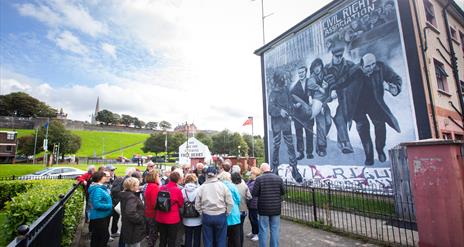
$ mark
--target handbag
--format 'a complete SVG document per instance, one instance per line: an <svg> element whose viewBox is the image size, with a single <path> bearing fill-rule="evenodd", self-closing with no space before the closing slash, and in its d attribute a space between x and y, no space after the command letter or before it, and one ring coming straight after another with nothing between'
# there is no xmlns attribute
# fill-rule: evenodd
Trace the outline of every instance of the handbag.
<svg viewBox="0 0 464 247"><path fill-rule="evenodd" d="M114 208L115 211L120 215L121 215L121 205L119 204L121 204L119 201L118 203Z"/></svg>

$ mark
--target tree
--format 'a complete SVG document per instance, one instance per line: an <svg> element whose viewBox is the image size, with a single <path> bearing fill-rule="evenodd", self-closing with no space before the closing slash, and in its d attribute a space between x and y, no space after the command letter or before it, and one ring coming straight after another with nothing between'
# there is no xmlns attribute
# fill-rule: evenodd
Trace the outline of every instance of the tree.
<svg viewBox="0 0 464 247"><path fill-rule="evenodd" d="M21 154L29 156L29 155L33 155L34 151L34 144L35 138L33 135L29 135L27 136L23 136L19 138L18 139L18 153ZM38 144L40 145L39 142Z"/></svg>
<svg viewBox="0 0 464 247"><path fill-rule="evenodd" d="M248 153L249 148L247 144L239 133L236 132L231 135L231 136L229 144L230 148L232 154L237 155L246 156Z"/></svg>
<svg viewBox="0 0 464 247"><path fill-rule="evenodd" d="M230 134L229 130L226 129L212 136L212 145L211 150L213 153L220 154L226 154L230 153L230 149L229 142L231 134Z"/></svg>
<svg viewBox="0 0 464 247"><path fill-rule="evenodd" d="M119 124L121 120L121 116L119 114L115 113L113 113L113 121L111 122L114 126L115 125Z"/></svg>
<svg viewBox="0 0 464 247"><path fill-rule="evenodd" d="M95 119L100 122L105 123L105 125L107 125L112 124L116 122L115 115L115 114L108 110L104 109L104 110L99 111Z"/></svg>
<svg viewBox="0 0 464 247"><path fill-rule="evenodd" d="M209 147L210 148L212 148L213 144L213 141L210 135L205 134L207 133L200 132L196 134L195 137L197 139L205 145Z"/></svg>
<svg viewBox="0 0 464 247"><path fill-rule="evenodd" d="M158 122L148 122L145 126L145 128L149 129L156 130L158 126Z"/></svg>
<svg viewBox="0 0 464 247"><path fill-rule="evenodd" d="M122 114L121 120L120 122L127 127L128 127L132 124L134 123L134 118L132 116L128 115Z"/></svg>
<svg viewBox="0 0 464 247"><path fill-rule="evenodd" d="M164 120L159 123L159 127L163 130L167 130L172 128L171 123L168 122Z"/></svg>
<svg viewBox="0 0 464 247"><path fill-rule="evenodd" d="M133 120L134 126L138 128L143 128L141 127L145 126L145 122L141 120L139 120L139 119L135 117Z"/></svg>
<svg viewBox="0 0 464 247"><path fill-rule="evenodd" d="M264 157L264 143L263 139L259 136L254 136L255 144L254 142L255 153L255 157ZM252 136L248 134L244 134L243 137L244 140L247 144L249 148L248 154L251 158L253 155L253 151L252 149L253 145L252 140Z"/></svg>
<svg viewBox="0 0 464 247"><path fill-rule="evenodd" d="M52 108L45 103L40 101L24 92L16 92L6 95L0 95L0 115L5 116L31 117L56 117L58 112L56 109Z"/></svg>
<svg viewBox="0 0 464 247"><path fill-rule="evenodd" d="M150 137L145 140L144 145L142 149L142 151L146 153L149 152L154 152L156 155L161 152L165 151L165 136L163 133L159 132L154 132L154 133L150 135Z"/></svg>
<svg viewBox="0 0 464 247"><path fill-rule="evenodd" d="M171 134L168 134L168 152L177 152L179 148L180 145L187 141L187 137L183 133L177 132L175 132Z"/></svg>

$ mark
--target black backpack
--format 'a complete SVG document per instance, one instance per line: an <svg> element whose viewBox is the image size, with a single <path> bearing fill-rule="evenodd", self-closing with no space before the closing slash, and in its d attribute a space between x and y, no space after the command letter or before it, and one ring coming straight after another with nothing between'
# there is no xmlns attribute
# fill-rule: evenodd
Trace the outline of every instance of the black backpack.
<svg viewBox="0 0 464 247"><path fill-rule="evenodd" d="M195 209L195 201L189 201L188 195L186 190L185 189L186 199L184 202L183 208L183 212L182 216L185 218L196 218L200 216L199 212Z"/></svg>
<svg viewBox="0 0 464 247"><path fill-rule="evenodd" d="M170 192L169 192L166 187L166 190L161 190L158 192L155 209L164 212L169 212L171 208L171 197Z"/></svg>

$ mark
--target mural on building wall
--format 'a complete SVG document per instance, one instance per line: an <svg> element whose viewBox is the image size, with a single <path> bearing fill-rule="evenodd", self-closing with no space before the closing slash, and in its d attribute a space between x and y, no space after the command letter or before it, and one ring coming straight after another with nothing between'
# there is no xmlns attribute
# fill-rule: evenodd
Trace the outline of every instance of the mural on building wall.
<svg viewBox="0 0 464 247"><path fill-rule="evenodd" d="M374 183L387 187L391 186L390 164L388 154L388 150L400 142L416 140L416 129L407 64L397 10L397 2L389 0L357 0L348 1L334 11L291 36L264 53L264 81L267 118L268 158L273 170L290 181L301 183L317 180L338 180L350 184L370 184Z"/></svg>

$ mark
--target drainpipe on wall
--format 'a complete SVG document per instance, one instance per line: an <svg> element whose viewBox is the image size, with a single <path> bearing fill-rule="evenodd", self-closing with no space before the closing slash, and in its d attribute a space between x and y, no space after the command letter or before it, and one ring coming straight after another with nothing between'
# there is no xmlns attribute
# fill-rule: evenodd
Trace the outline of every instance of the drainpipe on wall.
<svg viewBox="0 0 464 247"><path fill-rule="evenodd" d="M431 85L429 76L429 72L427 64L426 56L425 52L427 48L428 47L424 47L424 40L423 42L421 31L417 8L416 0L412 0L414 8L414 11L415 19L417 27L421 48L422 59L424 63L425 76L428 94L431 108L432 118L434 129L435 138L439 139L439 134L437 121L436 116L434 100L433 99ZM424 35L426 39L426 33L426 28L424 28Z"/></svg>
<svg viewBox="0 0 464 247"><path fill-rule="evenodd" d="M448 0L448 1L447 5L443 8L443 15L445 22L446 31L450 54L452 71L453 71L453 76L455 80L458 95L461 109L461 112L457 112L461 114L461 121L463 126L464 124L464 115L463 113L464 109L463 94L462 94L460 82L459 77L459 72L457 62L456 54L454 50L454 47L451 35L450 26L449 28L448 14L447 10L450 5L451 5L452 1Z"/></svg>

